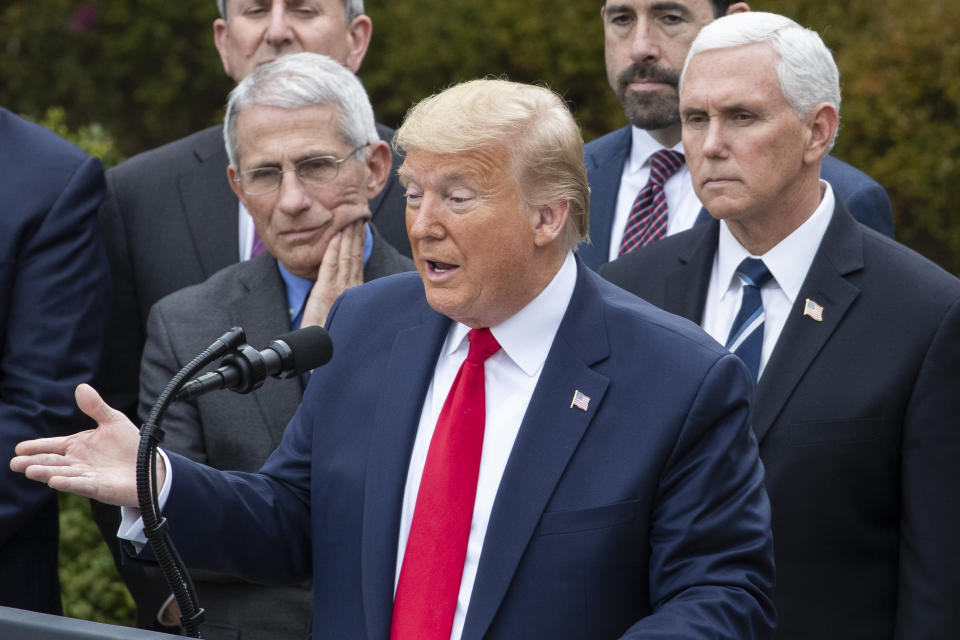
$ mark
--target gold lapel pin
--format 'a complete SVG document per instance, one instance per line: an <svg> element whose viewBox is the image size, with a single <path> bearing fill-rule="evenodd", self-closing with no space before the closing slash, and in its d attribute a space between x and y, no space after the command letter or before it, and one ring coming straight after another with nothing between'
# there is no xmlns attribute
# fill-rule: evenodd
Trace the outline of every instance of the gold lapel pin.
<svg viewBox="0 0 960 640"><path fill-rule="evenodd" d="M803 315L809 317L818 322L823 322L823 315L824 307L808 298L806 299L804 308Z"/></svg>
<svg viewBox="0 0 960 640"><path fill-rule="evenodd" d="M579 390L575 390L572 401L570 407L571 408L577 407L578 408L585 412L588 410L589 403L590 401L590 397L584 394Z"/></svg>

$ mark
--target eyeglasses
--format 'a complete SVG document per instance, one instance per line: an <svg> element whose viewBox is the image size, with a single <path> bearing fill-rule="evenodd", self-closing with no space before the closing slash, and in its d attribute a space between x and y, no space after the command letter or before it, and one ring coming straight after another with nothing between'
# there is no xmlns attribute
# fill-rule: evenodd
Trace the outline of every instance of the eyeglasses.
<svg viewBox="0 0 960 640"><path fill-rule="evenodd" d="M344 157L339 159L334 156L325 155L306 158L296 163L294 168L284 170L277 167L261 167L239 172L233 179L240 184L244 193L248 195L264 195L278 190L281 185L284 173L294 172L304 186L317 186L334 180L338 174L340 166L358 151L369 145L364 144L357 147Z"/></svg>

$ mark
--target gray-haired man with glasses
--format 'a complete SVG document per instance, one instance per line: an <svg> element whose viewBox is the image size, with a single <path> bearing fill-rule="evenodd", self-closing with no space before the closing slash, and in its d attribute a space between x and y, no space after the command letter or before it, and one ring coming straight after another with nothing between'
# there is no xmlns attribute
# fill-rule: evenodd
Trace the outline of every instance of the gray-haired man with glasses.
<svg viewBox="0 0 960 640"><path fill-rule="evenodd" d="M149 316L141 373L140 415L144 418L155 398L175 372L231 325L244 327L249 344L261 345L292 328L324 323L330 304L347 288L378 277L413 269L413 262L400 254L367 224L371 215L368 201L384 187L391 165L391 149L377 136L372 109L359 79L337 62L318 54L298 53L257 68L232 91L228 104L224 132L230 163L227 171L230 184L249 212L266 251L252 259L223 269L204 283L178 291L157 302ZM259 393L241 396L212 394L193 402L173 404L165 420L164 447L218 468L256 471L278 442L304 391L297 383L269 380ZM305 638L310 618L310 587L267 587L202 573L195 577L207 617L203 634L215 640L242 629L244 638ZM160 614L165 624L177 623L178 613L172 600Z"/></svg>

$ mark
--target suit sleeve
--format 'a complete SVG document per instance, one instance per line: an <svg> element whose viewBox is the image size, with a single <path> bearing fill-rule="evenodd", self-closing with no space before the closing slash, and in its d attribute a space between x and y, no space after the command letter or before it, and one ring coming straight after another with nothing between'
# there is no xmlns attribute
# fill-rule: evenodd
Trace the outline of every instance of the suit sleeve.
<svg viewBox="0 0 960 640"><path fill-rule="evenodd" d="M912 394L905 419L902 437L900 557L900 573L895 637L899 640L943 640L960 637L960 553L957 548L960 537L960 394L960 299L956 299L944 316L930 345Z"/></svg>
<svg viewBox="0 0 960 640"><path fill-rule="evenodd" d="M134 279L133 266L122 209L122 198L119 192L116 169L107 172L107 192L98 214L112 276L111 302L108 314L108 337L104 346L104 353L95 386L109 405L121 411L135 423L139 424L137 413L137 384L142 346L145 339Z"/></svg>
<svg viewBox="0 0 960 640"><path fill-rule="evenodd" d="M746 369L736 357L728 354L716 362L703 381L661 477L650 533L650 597L655 611L630 628L625 637L646 640L676 638L721 638L739 640L771 637L776 617L773 604L773 553L769 503L763 484L763 471L750 421L749 398L752 392Z"/></svg>
<svg viewBox="0 0 960 640"><path fill-rule="evenodd" d="M179 361L174 348L172 336L162 306L159 302L150 311L147 322L147 335L140 370L139 416L142 422L148 416L154 402L175 374L187 363ZM207 465L207 455L204 444L203 425L195 400L171 402L161 424L165 434L162 446L166 450L175 452Z"/></svg>
<svg viewBox="0 0 960 640"><path fill-rule="evenodd" d="M0 256L0 262L10 259L0 283L0 313L6 313L6 326L0 358L0 439L9 459L16 443L28 439L65 435L86 427L74 405L75 385L92 380L103 343L106 308L109 292L109 273L95 214L104 192L103 172L99 160L89 157L78 165L47 212L22 233L16 256ZM4 463L0 483L0 545L54 495L47 487L11 471Z"/></svg>

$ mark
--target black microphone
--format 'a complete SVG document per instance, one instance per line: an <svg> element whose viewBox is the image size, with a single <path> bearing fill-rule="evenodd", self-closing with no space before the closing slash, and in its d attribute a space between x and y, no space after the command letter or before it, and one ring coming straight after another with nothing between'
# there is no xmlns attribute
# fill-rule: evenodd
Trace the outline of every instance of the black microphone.
<svg viewBox="0 0 960 640"><path fill-rule="evenodd" d="M333 346L328 334L321 326L311 326L279 336L265 349L260 351L244 343L221 361L222 365L215 371L209 372L184 385L174 398L178 400L188 400L212 391L226 388L239 393L247 393L261 386L268 375L280 378L298 376L328 362L332 356Z"/></svg>

